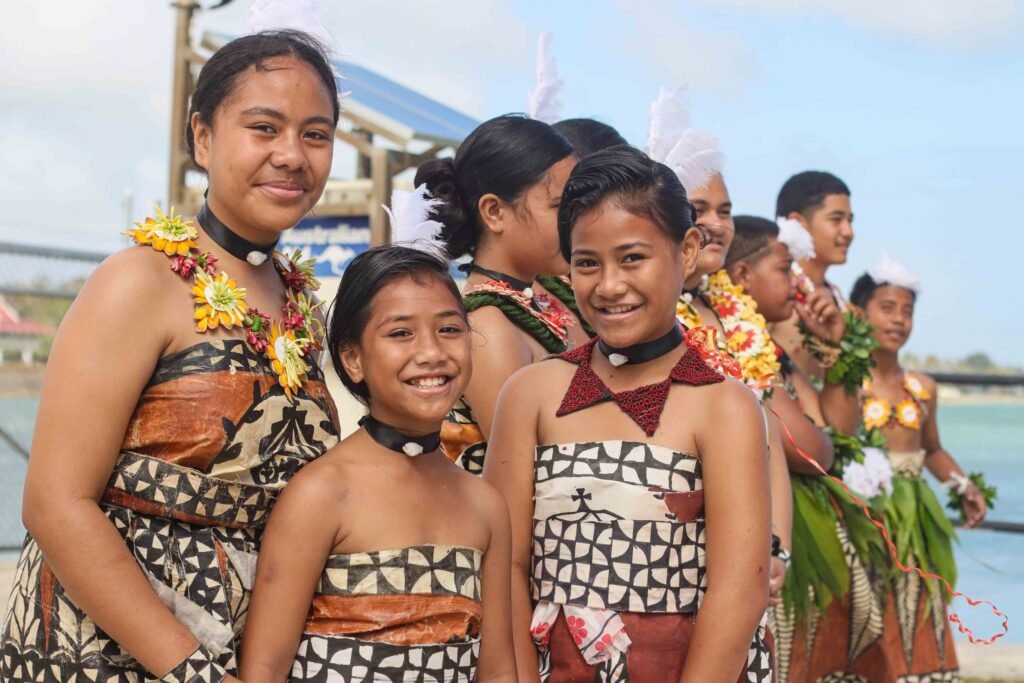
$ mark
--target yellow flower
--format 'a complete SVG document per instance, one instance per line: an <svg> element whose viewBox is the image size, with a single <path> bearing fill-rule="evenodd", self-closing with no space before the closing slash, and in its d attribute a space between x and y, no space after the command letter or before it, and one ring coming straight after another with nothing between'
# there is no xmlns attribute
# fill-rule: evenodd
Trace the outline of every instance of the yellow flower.
<svg viewBox="0 0 1024 683"><path fill-rule="evenodd" d="M908 374L907 374L904 382L905 388L911 395L919 400L924 401L930 400L931 396L918 377Z"/></svg>
<svg viewBox="0 0 1024 683"><path fill-rule="evenodd" d="M147 217L143 223L135 222L136 228L123 233L139 245L150 244L156 251L161 251L169 256L186 256L191 249L197 246L195 240L199 234L192 222L183 220L180 215L174 215L173 206L169 215L164 214L159 206L155 206L156 218Z"/></svg>
<svg viewBox="0 0 1024 683"><path fill-rule="evenodd" d="M278 376L278 380L288 397L292 398L295 390L301 387L305 381L310 368L304 357L305 348L313 340L297 338L293 330L282 332L278 324L272 324L267 353L271 360L273 370Z"/></svg>
<svg viewBox="0 0 1024 683"><path fill-rule="evenodd" d="M897 421L903 426L909 429L916 430L920 428L920 415L918 407L915 401L910 398L906 398L899 403L896 408L896 413Z"/></svg>
<svg viewBox="0 0 1024 683"><path fill-rule="evenodd" d="M687 329L695 329L702 326L702 321L700 315L689 301L680 298L677 302L676 316L679 322L684 325Z"/></svg>
<svg viewBox="0 0 1024 683"><path fill-rule="evenodd" d="M196 307L195 315L197 332L202 332L222 326L229 329L243 324L248 308L246 301L246 290L237 286L236 282L228 278L227 273L221 272L215 279L200 268L196 273L196 282L192 290Z"/></svg>
<svg viewBox="0 0 1024 683"><path fill-rule="evenodd" d="M882 427L888 423L891 413L891 407L887 400L880 398L870 397L864 400L863 411L863 417L864 427L869 430Z"/></svg>

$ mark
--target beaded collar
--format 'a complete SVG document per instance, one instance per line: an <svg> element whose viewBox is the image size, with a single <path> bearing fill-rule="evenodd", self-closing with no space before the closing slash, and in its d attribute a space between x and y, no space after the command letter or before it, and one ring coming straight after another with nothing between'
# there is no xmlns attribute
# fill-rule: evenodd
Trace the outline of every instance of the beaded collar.
<svg viewBox="0 0 1024 683"><path fill-rule="evenodd" d="M568 327L572 322L571 314L555 299L544 294L532 294L528 297L505 282L497 279L476 287L462 297L467 313L486 306L495 306L514 324L538 342L548 353L559 353L565 350L569 344Z"/></svg>
<svg viewBox="0 0 1024 683"><path fill-rule="evenodd" d="M549 358L557 358L578 366L556 413L560 417L611 400L651 437L656 432L672 383L696 385L720 383L725 377L708 366L700 349L687 334L686 341L686 350L664 381L616 393L608 388L592 368L591 359L597 339L575 349Z"/></svg>

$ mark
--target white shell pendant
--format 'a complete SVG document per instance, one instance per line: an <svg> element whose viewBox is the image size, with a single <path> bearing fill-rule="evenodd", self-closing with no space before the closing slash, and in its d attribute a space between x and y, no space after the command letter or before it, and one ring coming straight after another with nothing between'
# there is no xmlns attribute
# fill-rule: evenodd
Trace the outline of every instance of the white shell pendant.
<svg viewBox="0 0 1024 683"><path fill-rule="evenodd" d="M693 297L692 293L688 292L684 292L681 296L682 300L687 304L688 304L692 303Z"/></svg>
<svg viewBox="0 0 1024 683"><path fill-rule="evenodd" d="M254 250L249 252L246 257L247 262L254 266L259 266L263 264L267 259L267 255L263 252Z"/></svg>
<svg viewBox="0 0 1024 683"><path fill-rule="evenodd" d="M405 454L409 456L414 457L422 454L424 450L420 444L413 442L408 442L403 445L402 449Z"/></svg>
<svg viewBox="0 0 1024 683"><path fill-rule="evenodd" d="M532 299L534 295L532 288L528 287L522 291L523 296L528 299Z"/></svg>
<svg viewBox="0 0 1024 683"><path fill-rule="evenodd" d="M624 355L616 353L611 353L608 357L609 362L616 367L622 366L628 362L628 357Z"/></svg>

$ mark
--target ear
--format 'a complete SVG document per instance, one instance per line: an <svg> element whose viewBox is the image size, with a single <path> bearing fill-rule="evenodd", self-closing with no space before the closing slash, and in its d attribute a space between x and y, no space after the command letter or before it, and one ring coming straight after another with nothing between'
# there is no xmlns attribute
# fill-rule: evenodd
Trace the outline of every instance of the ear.
<svg viewBox="0 0 1024 683"><path fill-rule="evenodd" d="M741 260L733 264L729 269L729 274L731 279L734 284L748 290L752 276L752 270L749 264L745 261Z"/></svg>
<svg viewBox="0 0 1024 683"><path fill-rule="evenodd" d="M358 384L364 381L365 377L362 365L362 356L360 348L356 345L353 345L342 348L339 353L339 358L345 371L353 383Z"/></svg>
<svg viewBox="0 0 1024 683"><path fill-rule="evenodd" d="M212 133L210 126L202 122L199 112L193 113L190 121L190 125L193 135L195 160L197 165L205 170L208 169L209 151Z"/></svg>
<svg viewBox="0 0 1024 683"><path fill-rule="evenodd" d="M810 230L807 219L804 215L797 211L791 211L787 217L788 219L798 221L805 229Z"/></svg>
<svg viewBox="0 0 1024 683"><path fill-rule="evenodd" d="M483 228L489 232L499 234L505 231L508 214L510 209L507 204L496 195L488 192L479 198L477 207L481 220Z"/></svg>
<svg viewBox="0 0 1024 683"><path fill-rule="evenodd" d="M682 268L684 282L690 279L696 271L701 245L701 234L699 229L695 228L691 228L685 234L683 239L679 245L679 252Z"/></svg>

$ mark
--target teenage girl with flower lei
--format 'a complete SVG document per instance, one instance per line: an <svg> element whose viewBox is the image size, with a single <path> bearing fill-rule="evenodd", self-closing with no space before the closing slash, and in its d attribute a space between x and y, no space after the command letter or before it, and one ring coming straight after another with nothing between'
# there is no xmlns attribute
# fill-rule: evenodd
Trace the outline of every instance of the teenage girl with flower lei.
<svg viewBox="0 0 1024 683"><path fill-rule="evenodd" d="M951 544L956 536L943 508L921 475L926 468L951 491L952 506L960 512L968 529L982 521L995 493L978 473L967 477L954 458L942 446L938 434L936 383L929 377L903 369L897 356L911 334L918 289L917 281L901 265L884 256L879 263L855 282L851 293L850 302L864 311L879 345L872 354L876 364L863 391L863 418L866 429L879 429L886 438L894 477L885 522L901 553L899 561L955 583L956 567ZM893 680L906 674L948 679L958 674L957 658L947 617L944 590L935 581L925 581L916 573L899 572L887 592L885 630L880 645L864 654L863 670L875 673L871 680Z"/></svg>
<svg viewBox="0 0 1024 683"><path fill-rule="evenodd" d="M443 202L434 210L434 217L444 225L440 235L451 258L470 256L473 260L462 268L469 273L464 293L473 335L474 376L442 431L444 448L450 457L470 472L480 474L498 393L507 378L518 369L568 347L571 314L557 299L533 291L532 283L541 275L565 274L567 266L557 248L556 216L563 185L575 162L570 144L548 124L522 116L506 115L484 122L463 141L454 157L424 163L415 176L415 186L425 184L430 196Z"/></svg>
<svg viewBox="0 0 1024 683"><path fill-rule="evenodd" d="M275 506L264 538L243 648L242 677L248 682L345 680L349 682L431 680L458 683L516 681L508 602L510 561L508 515L502 498L490 485L453 464L440 449L440 425L469 382L472 372L470 332L458 288L448 273L449 262L424 251L396 245L368 250L354 259L343 276L327 335L327 346L344 386L370 410L359 429L295 476Z"/></svg>
<svg viewBox="0 0 1024 683"><path fill-rule="evenodd" d="M339 109L335 77L321 47L304 33L284 31L254 34L229 43L203 66L191 104L189 151L210 180L207 201L196 222L160 213L129 233L141 246L110 256L90 278L66 316L55 340L41 399L25 488L24 519L28 532L3 629L2 680L234 681L236 647L245 615L262 527L277 491L303 466L337 441L336 415L315 360L321 325L311 294L311 264L272 253L281 233L297 223L319 199L328 176Z"/></svg>
<svg viewBox="0 0 1024 683"><path fill-rule="evenodd" d="M632 148L614 147L584 158L571 174L559 212L560 250L569 261L578 306L598 334L592 343L517 372L502 389L484 475L505 494L512 520L512 615L518 668L522 680L633 682L771 680L771 653L758 626L767 605L770 519L766 433L757 400L745 386L708 366L705 347L686 339L675 317L676 294L695 267L700 237L690 221L686 193L673 171Z"/></svg>

